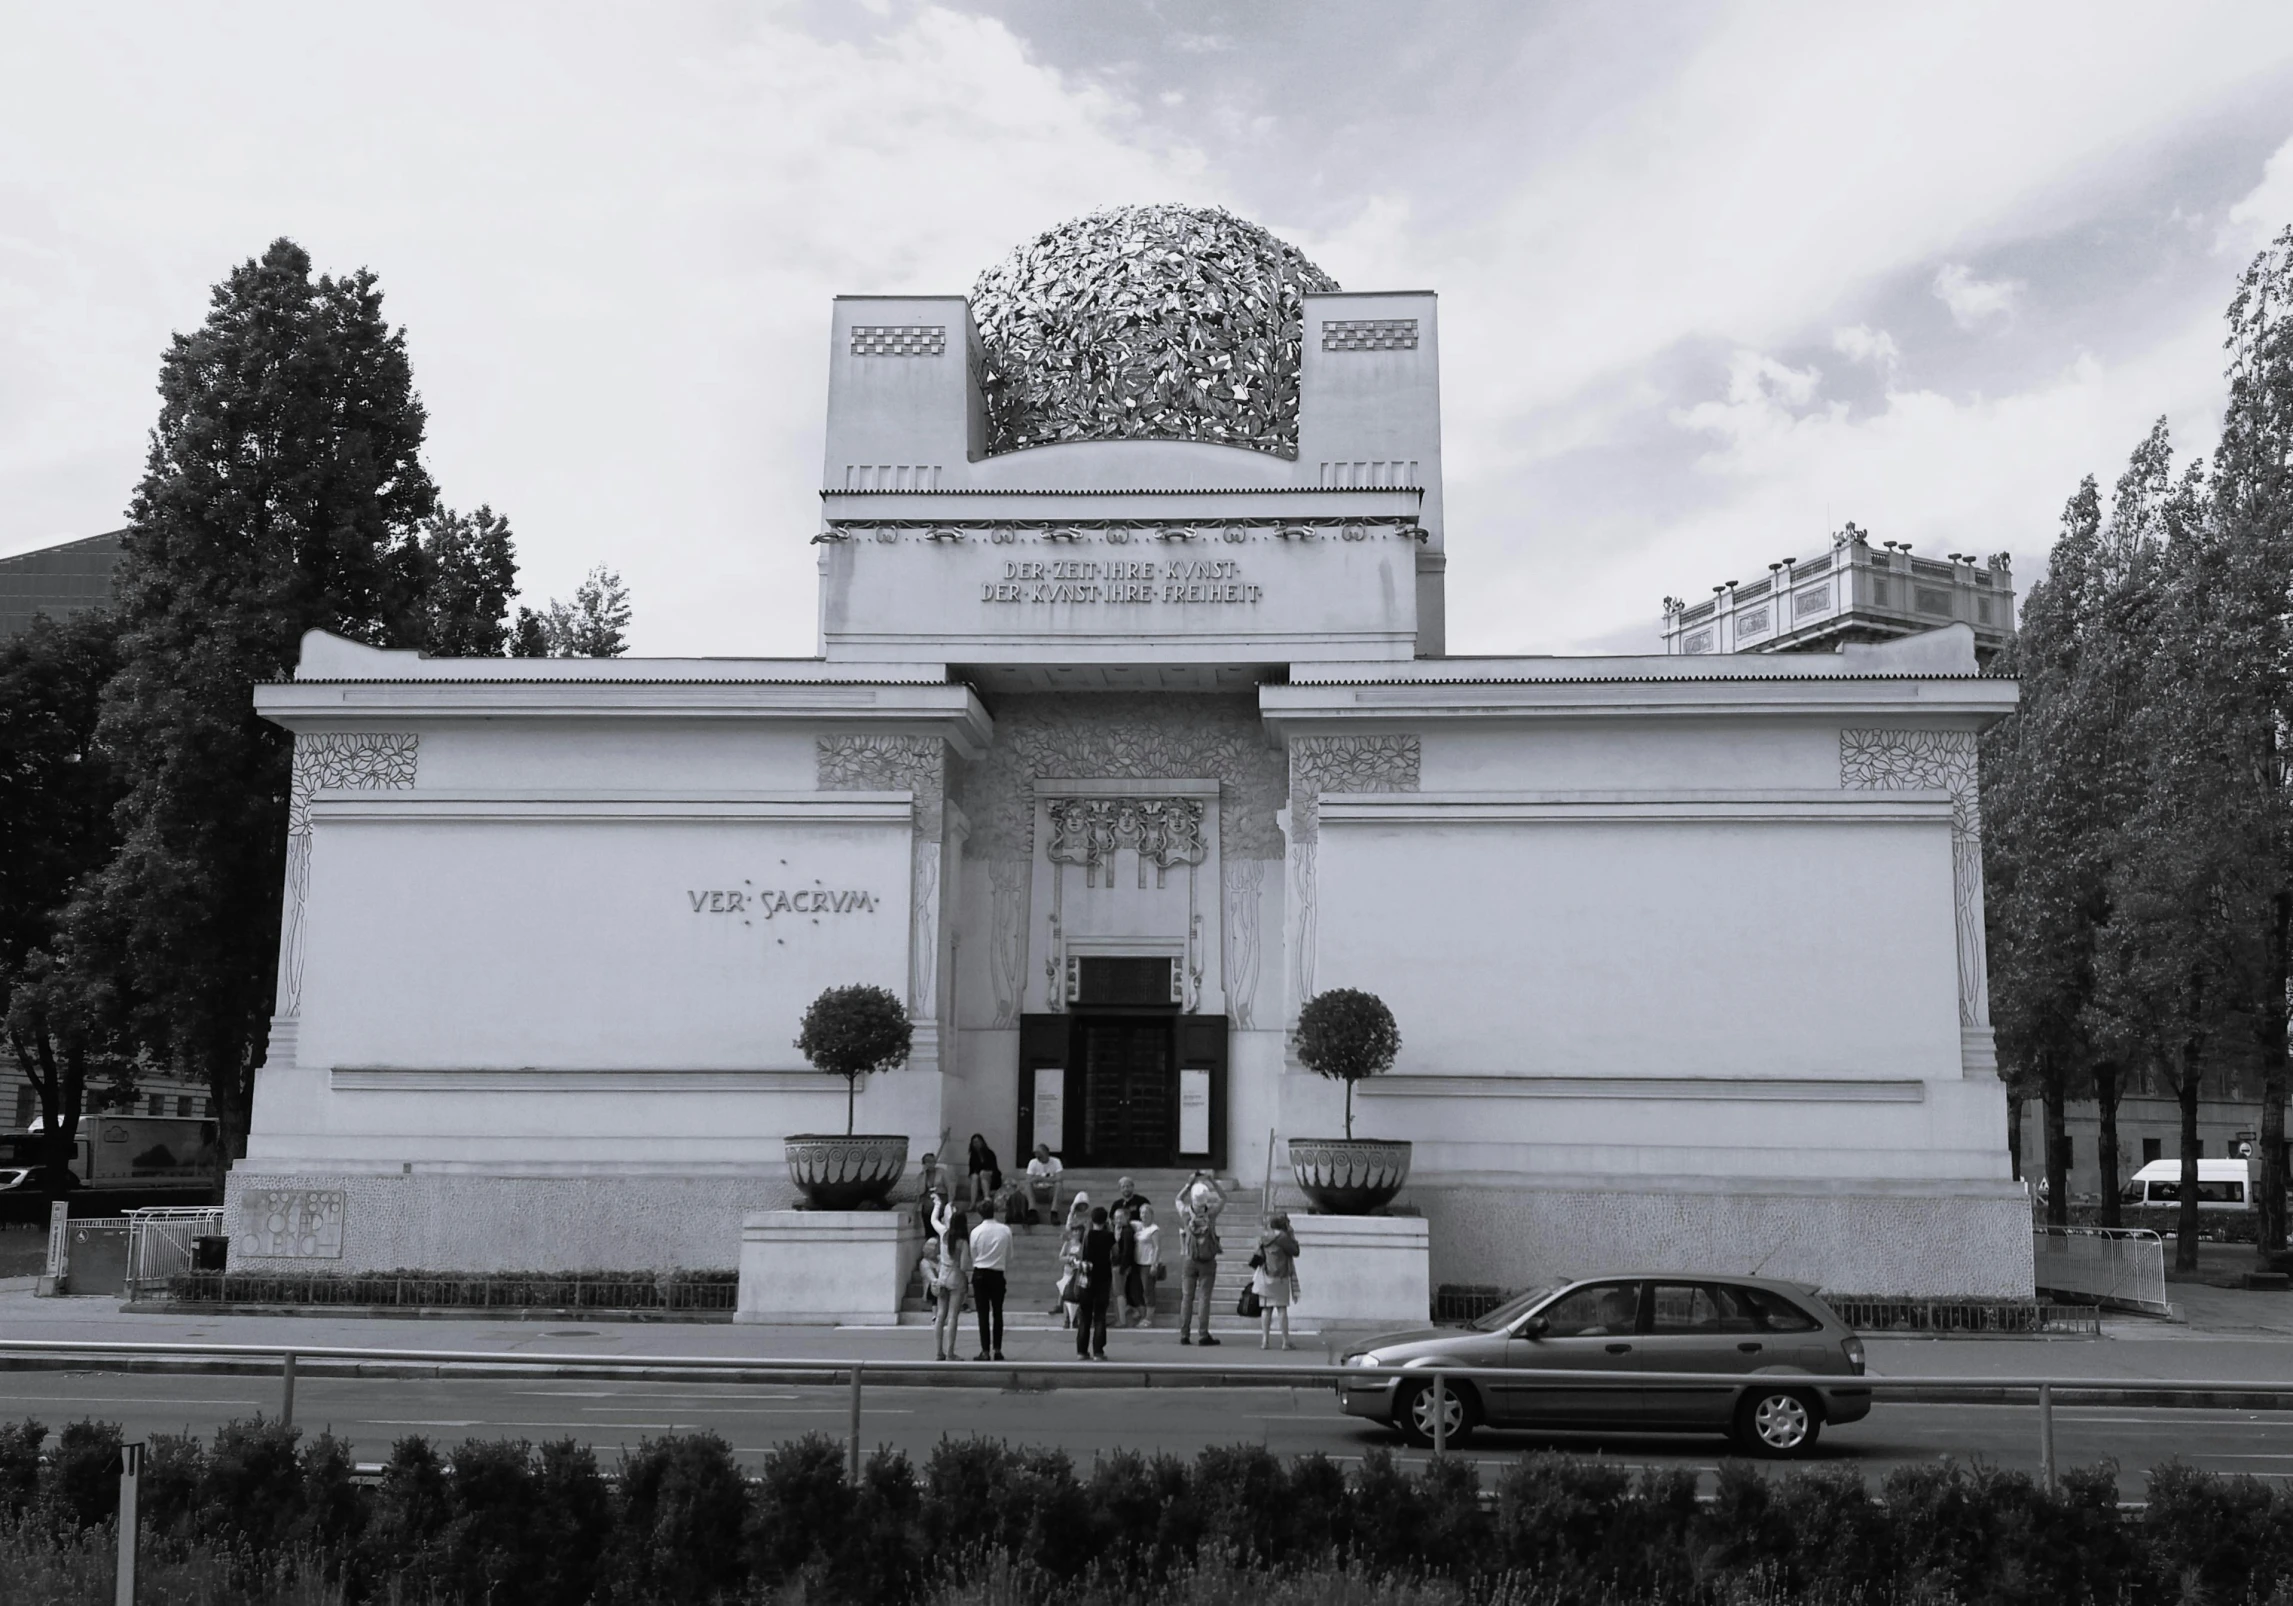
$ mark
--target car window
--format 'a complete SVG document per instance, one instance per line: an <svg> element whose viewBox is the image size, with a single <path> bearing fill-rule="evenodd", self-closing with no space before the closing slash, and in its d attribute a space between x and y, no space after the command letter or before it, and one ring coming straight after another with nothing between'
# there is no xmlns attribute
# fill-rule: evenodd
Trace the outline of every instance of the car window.
<svg viewBox="0 0 2293 1606"><path fill-rule="evenodd" d="M2198 1187L2198 1197L2201 1203L2243 1202L2244 1186L2241 1182L2201 1182Z"/></svg>
<svg viewBox="0 0 2293 1606"><path fill-rule="evenodd" d="M1614 1282L1586 1285L1566 1295L1540 1312L1546 1323L1545 1337L1613 1336L1634 1333L1638 1322L1638 1282Z"/></svg>
<svg viewBox="0 0 2293 1606"><path fill-rule="evenodd" d="M1742 1289L1719 1284L1708 1290L1718 1312L1718 1331L1735 1334L1774 1331L1766 1317Z"/></svg>
<svg viewBox="0 0 2293 1606"><path fill-rule="evenodd" d="M1467 1321L1463 1326L1470 1331L1495 1332L1510 1328L1532 1309L1556 1292L1566 1282L1547 1282L1510 1299L1479 1317Z"/></svg>
<svg viewBox="0 0 2293 1606"><path fill-rule="evenodd" d="M1790 1300L1769 1290L1747 1286L1737 1286L1732 1291L1753 1313L1759 1325L1754 1330L1774 1332L1804 1332L1820 1330L1822 1323Z"/></svg>
<svg viewBox="0 0 2293 1606"><path fill-rule="evenodd" d="M1651 1332L1658 1334L1716 1333L1722 1330L1721 1310L1711 1290L1701 1285L1656 1283L1653 1291Z"/></svg>

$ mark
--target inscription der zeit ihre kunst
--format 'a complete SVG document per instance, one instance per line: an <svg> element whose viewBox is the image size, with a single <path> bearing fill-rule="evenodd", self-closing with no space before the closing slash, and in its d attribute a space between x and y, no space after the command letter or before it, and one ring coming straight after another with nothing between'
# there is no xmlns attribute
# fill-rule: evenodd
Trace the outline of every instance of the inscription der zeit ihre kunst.
<svg viewBox="0 0 2293 1606"><path fill-rule="evenodd" d="M1154 604L1252 604L1262 599L1261 586L1241 580L1238 560L1177 558L1169 559L1058 559L1005 561L1001 579L981 583L983 603L1055 603L1119 605Z"/></svg>

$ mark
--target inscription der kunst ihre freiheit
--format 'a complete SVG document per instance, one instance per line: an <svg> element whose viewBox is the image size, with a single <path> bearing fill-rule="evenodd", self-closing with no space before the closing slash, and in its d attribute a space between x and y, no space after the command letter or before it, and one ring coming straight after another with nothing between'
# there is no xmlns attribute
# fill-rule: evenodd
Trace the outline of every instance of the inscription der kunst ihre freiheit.
<svg viewBox="0 0 2293 1606"><path fill-rule="evenodd" d="M1261 600L1262 587L1241 580L1238 560L1177 558L1128 560L1060 559L1005 561L1001 580L981 582L982 602L1125 605L1146 604L1251 604Z"/></svg>

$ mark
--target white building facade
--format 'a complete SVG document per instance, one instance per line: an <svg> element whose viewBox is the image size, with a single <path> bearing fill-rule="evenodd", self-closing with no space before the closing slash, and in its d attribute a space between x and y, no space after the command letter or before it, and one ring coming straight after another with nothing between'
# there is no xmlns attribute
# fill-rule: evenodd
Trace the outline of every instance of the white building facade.
<svg viewBox="0 0 2293 1606"><path fill-rule="evenodd" d="M1285 1139L1336 1135L1344 1090L1300 1070L1286 1038L1304 998L1332 986L1377 992L1401 1023L1400 1063L1357 1096L1356 1132L1415 1143L1407 1206L1429 1219L1435 1281L1507 1284L1625 1264L1799 1276L1845 1293L2028 1295L2028 1208L2010 1173L1985 1001L1975 735L2013 706L2012 683L1979 676L1965 627L1828 656L1470 659L1445 657L1436 298L1306 289L1291 314L1295 430L1271 448L1199 438L1073 438L1006 449L994 412L1012 361L962 296L837 302L819 542L821 650L811 659L434 661L313 635L293 682L257 689L258 708L297 738L279 1005L247 1155L230 1177L234 1267L459 1269L731 1267L744 1212L793 1202L780 1140L844 1127L844 1084L813 1073L792 1046L802 1009L826 986L874 981L905 997L917 1030L911 1065L864 1085L857 1129L910 1134L912 1153L981 1132L1009 1167L1042 1140L1075 1165L1213 1168L1256 1185Z"/></svg>

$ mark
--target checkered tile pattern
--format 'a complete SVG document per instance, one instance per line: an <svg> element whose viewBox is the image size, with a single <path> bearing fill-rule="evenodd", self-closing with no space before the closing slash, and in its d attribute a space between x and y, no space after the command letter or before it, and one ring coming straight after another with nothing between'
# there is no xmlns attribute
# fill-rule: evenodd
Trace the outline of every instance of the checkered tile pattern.
<svg viewBox="0 0 2293 1606"><path fill-rule="evenodd" d="M945 352L946 335L945 326L853 326L851 332L851 353L856 356L939 356Z"/></svg>
<svg viewBox="0 0 2293 1606"><path fill-rule="evenodd" d="M1322 348L1326 351L1394 350L1415 349L1418 344L1418 322L1413 318L1395 319L1326 321L1321 324Z"/></svg>

